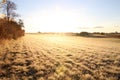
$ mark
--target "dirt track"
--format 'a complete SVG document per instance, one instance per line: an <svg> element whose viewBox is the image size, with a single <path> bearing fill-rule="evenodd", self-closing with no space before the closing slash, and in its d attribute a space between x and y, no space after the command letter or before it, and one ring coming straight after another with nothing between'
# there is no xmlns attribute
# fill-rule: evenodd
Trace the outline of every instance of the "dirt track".
<svg viewBox="0 0 120 80"><path fill-rule="evenodd" d="M7 44L1 44L0 47L0 80L119 80L120 78L120 39L104 38L88 38L73 36L52 35L42 34L26 34L26 36L15 41L15 40L8 41L4 42Z"/></svg>

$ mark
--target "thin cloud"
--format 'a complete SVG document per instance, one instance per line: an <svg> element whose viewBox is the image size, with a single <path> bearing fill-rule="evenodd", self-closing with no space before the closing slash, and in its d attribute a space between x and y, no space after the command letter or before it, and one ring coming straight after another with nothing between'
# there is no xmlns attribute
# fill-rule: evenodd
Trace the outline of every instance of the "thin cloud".
<svg viewBox="0 0 120 80"><path fill-rule="evenodd" d="M78 27L78 29L89 29L89 27Z"/></svg>
<svg viewBox="0 0 120 80"><path fill-rule="evenodd" d="M120 26L116 25L113 27L120 27Z"/></svg>
<svg viewBox="0 0 120 80"><path fill-rule="evenodd" d="M105 28L102 26L96 26L93 28Z"/></svg>

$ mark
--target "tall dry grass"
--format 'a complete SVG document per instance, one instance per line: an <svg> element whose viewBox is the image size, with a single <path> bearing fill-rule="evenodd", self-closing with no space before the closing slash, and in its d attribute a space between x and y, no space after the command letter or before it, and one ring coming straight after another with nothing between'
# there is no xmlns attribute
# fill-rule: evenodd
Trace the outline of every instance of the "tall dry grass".
<svg viewBox="0 0 120 80"><path fill-rule="evenodd" d="M24 36L25 31L21 28L23 27L15 21L10 20L12 21L8 21L5 19L0 19L0 39L16 39L22 36Z"/></svg>

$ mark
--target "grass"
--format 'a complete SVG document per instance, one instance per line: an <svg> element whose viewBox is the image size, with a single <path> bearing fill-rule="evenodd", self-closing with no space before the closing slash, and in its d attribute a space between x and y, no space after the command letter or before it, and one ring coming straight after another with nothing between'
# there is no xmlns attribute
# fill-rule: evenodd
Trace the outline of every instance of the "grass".
<svg viewBox="0 0 120 80"><path fill-rule="evenodd" d="M11 80L9 79L16 80L119 80L120 76L120 45L120 40L116 38L91 38L75 36L70 36L46 34L34 34L36 35L30 34L25 34L27 35L17 40L15 40L5 41L5 43L0 45L0 80ZM4 56L4 61L3 59Z"/></svg>

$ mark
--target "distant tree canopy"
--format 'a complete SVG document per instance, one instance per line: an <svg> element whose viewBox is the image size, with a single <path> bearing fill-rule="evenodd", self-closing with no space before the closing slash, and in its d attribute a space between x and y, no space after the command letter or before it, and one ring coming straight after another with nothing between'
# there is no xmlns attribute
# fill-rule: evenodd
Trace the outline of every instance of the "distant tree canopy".
<svg viewBox="0 0 120 80"><path fill-rule="evenodd" d="M80 36L89 36L91 34L87 32L82 32L81 31Z"/></svg>

